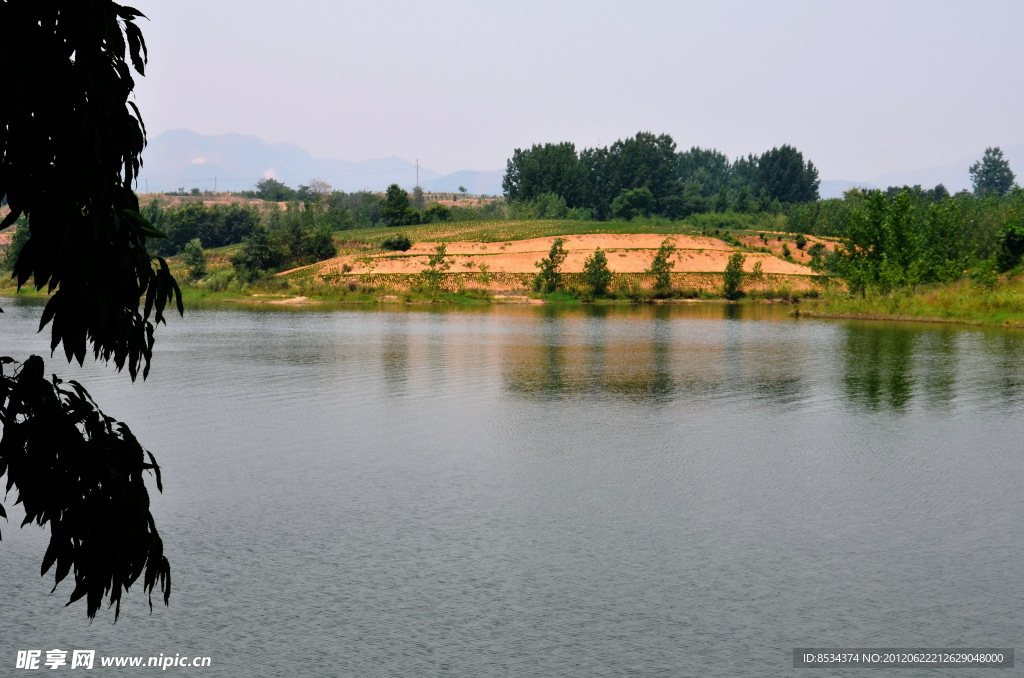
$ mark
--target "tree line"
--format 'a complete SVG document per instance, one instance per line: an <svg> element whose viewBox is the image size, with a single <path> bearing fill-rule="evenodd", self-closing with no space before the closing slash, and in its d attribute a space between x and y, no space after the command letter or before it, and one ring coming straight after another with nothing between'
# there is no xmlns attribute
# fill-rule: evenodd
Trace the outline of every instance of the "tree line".
<svg viewBox="0 0 1024 678"><path fill-rule="evenodd" d="M794 147L786 145L733 161L717 150L695 147L678 153L671 135L641 132L603 148L587 148L577 152L572 142L551 143L515 150L508 161L503 182L504 193L510 204L546 202L576 211L577 218L620 219L654 215L674 219L682 219L697 213L732 210L737 212L780 211L785 205L817 200L820 182L817 169Z"/></svg>
<svg viewBox="0 0 1024 678"><path fill-rule="evenodd" d="M841 198L793 206L788 215L787 228L792 232L841 238L841 246L827 256L820 245L812 253L814 267L844 278L851 292L863 294L870 290L886 293L923 284L953 282L967 273L989 286L994 285L998 274L1021 268L1024 254L1024 190L1014 185L1015 177L999 148L987 148L983 158L970 168L973 189L952 195L940 184L930 190L919 187L890 187L885 190L850 190Z"/></svg>

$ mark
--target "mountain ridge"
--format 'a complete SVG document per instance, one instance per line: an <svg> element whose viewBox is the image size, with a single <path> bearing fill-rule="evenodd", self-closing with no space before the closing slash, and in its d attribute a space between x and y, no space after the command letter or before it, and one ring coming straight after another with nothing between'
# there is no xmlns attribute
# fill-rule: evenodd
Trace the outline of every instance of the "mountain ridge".
<svg viewBox="0 0 1024 678"><path fill-rule="evenodd" d="M153 137L144 152L138 187L143 192L165 192L193 188L234 191L252 190L260 179L270 176L295 188L314 179L324 179L336 189L348 192L363 190L382 192L393 182L411 191L417 183L416 164L404 159L393 157L356 161L315 157L300 146L286 142L269 143L255 136L236 133L202 135L187 129L172 129ZM981 157L983 150L975 156L944 165L887 173L866 181L827 179L821 181L820 194L823 199L840 197L852 187L885 188L889 186L918 185L929 189L940 183L953 193L970 188L969 167ZM419 183L425 190L433 192L457 192L461 186L474 195L501 195L504 170L475 171L465 170L445 174L420 166L418 175ZM1024 143L1001 147L1019 182L1024 182Z"/></svg>

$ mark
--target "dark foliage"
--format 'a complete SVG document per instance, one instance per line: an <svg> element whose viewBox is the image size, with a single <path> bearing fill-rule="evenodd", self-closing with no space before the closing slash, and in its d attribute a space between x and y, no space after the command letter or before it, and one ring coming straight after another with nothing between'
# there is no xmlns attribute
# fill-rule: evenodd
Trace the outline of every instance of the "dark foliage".
<svg viewBox="0 0 1024 678"><path fill-rule="evenodd" d="M395 251L406 251L411 248L412 243L409 237L404 234L399 233L386 237L381 243L381 247L386 250Z"/></svg>
<svg viewBox="0 0 1024 678"><path fill-rule="evenodd" d="M137 108L128 98L134 86L131 69L143 74L147 49L135 20L141 13L106 0L53 0L44 2L0 2L0 26L4 26L4 105L0 110L0 192L11 208L0 229L25 216L29 235L13 267L19 287L29 282L52 293L41 317L40 329L51 324L51 349L62 345L67 359L83 363L88 347L96 358L128 369L132 379L149 373L155 331L169 302L182 312L181 294L163 259L150 259L145 239L163 236L142 216L132 186L140 167L146 132ZM170 593L170 569L152 518L142 472L159 469L126 426L102 414L80 384L45 380L43 359L33 356L11 375L12 358L0 358L0 475L7 474L7 491L16 488L28 523L49 524L52 537L41 567L44 574L55 565L57 583L73 572L76 583L69 603L85 597L87 616L94 617L106 596L119 614L121 594L142 576L147 593L159 585L166 603Z"/></svg>
<svg viewBox="0 0 1024 678"><path fill-rule="evenodd" d="M19 58L5 61L5 104L0 110L0 195L5 195L11 210L0 226L7 227L23 215L28 215L30 234L13 269L19 287L29 282L52 293L39 327L51 324L51 348L62 345L67 358L83 362L89 345L96 359L113 360L119 370L127 365L133 380L141 367L148 374L153 346L153 322L162 323L165 306L171 301L182 311L180 292L163 259L152 261L145 248L146 238L162 235L140 216L138 201L131 188L139 168L146 135L138 110L128 98L134 86L127 60L142 74L147 51L135 21L138 11L102 0L82 0L78 2L0 2L0 25L5 27L5 53ZM144 312L139 313L139 298L146 297Z"/></svg>
<svg viewBox="0 0 1024 678"><path fill-rule="evenodd" d="M40 568L43 576L56 564L54 588L72 572L75 584L68 605L85 597L88 617L95 616L106 595L115 609L115 620L119 614L121 596L141 575L152 606L152 590L159 585L166 605L171 592L171 570L149 506L149 497L142 475L147 469L155 473L158 489L163 490L155 458L140 445L127 426L103 414L80 383L45 379L43 359L33 355L11 375L12 359L0 357L0 419L4 431L0 447L0 476L7 473L7 492L17 486L17 500L25 509L25 524L50 525L51 537ZM0 516L7 517L1 505Z"/></svg>

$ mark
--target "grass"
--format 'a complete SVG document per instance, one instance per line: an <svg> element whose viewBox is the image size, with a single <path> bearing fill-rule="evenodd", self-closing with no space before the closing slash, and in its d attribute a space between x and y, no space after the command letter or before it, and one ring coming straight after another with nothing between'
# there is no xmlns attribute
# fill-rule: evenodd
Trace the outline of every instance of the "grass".
<svg viewBox="0 0 1024 678"><path fill-rule="evenodd" d="M339 275L323 279L308 268L283 276L270 276L247 282L237 279L229 259L241 249L240 244L225 247L207 250L207 273L202 281L189 281L185 266L178 257L168 258L168 265L179 283L186 305L202 306L226 302L265 301L303 296L312 301L336 303L376 303L383 302L476 304L491 301L492 293L478 288L482 274L474 269L451 271L442 290L432 294L421 289L416 275L368 273L356 276ZM401 231L414 242L451 242L456 241L501 242L543 237L605 233L615 234L710 235L735 240L735 236L782 230L785 217L762 214L725 214L697 214L679 223L657 218L638 219L628 222L611 222L556 220L503 220L450 222L401 227ZM333 234L339 255L379 255L382 241L396 234L399 229L380 227L340 231ZM675 290L668 298L716 298L720 290L720 273L674 273L673 279ZM614 276L615 299L638 302L651 301L649 274L626 273ZM491 283L527 294L534 274L486 273ZM561 293L544 297L547 302L579 303L579 295ZM569 286L581 289L580 274L563 274ZM10 281L0 284L0 290L13 295L16 287ZM45 296L45 291L36 293L33 288L27 288L20 293L27 296ZM409 256L390 252L391 257Z"/></svg>
<svg viewBox="0 0 1024 678"><path fill-rule="evenodd" d="M1000 326L1024 327L1024 279L1017 277L1001 277L992 288L964 279L949 284L922 286L914 290L903 290L888 294L868 293L862 296L854 296L834 288L827 290L819 300L801 304L800 316L908 320Z"/></svg>
<svg viewBox="0 0 1024 678"><path fill-rule="evenodd" d="M492 242L523 240L532 238L600 233L619 234L648 233L670 235L700 235L702 231L723 230L727 229L759 232L767 229L780 228L784 225L784 218L760 214L727 214L714 215L700 214L678 222L661 219L636 219L630 222L614 221L607 222L562 220L507 220L448 222L402 227L401 231L414 242L454 242L459 241ZM382 241L398 232L393 228L377 227L373 228L342 231L335 233L336 241L363 242L379 246Z"/></svg>

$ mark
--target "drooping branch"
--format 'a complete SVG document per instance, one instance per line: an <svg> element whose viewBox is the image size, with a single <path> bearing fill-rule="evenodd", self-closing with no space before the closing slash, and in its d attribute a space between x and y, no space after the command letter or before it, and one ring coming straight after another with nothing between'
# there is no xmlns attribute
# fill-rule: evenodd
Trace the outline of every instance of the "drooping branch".
<svg viewBox="0 0 1024 678"><path fill-rule="evenodd" d="M85 597L88 617L94 617L106 596L119 616L121 595L141 576L152 607L152 592L158 585L166 605L171 591L170 567L149 506L149 495L142 475L146 470L154 473L158 490L162 491L160 472L154 456L142 447L126 425L104 414L80 384L45 378L43 359L33 355L17 370L11 358L0 358L0 422L4 426L0 447L0 476L7 475L7 493L16 488L17 500L25 509L24 525L31 523L50 527L51 538L42 563L41 575L56 565L54 589L71 572L76 583L68 604ZM1 506L0 516L7 517Z"/></svg>

